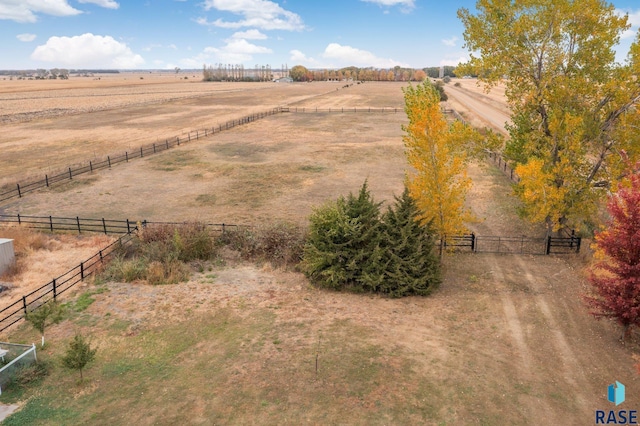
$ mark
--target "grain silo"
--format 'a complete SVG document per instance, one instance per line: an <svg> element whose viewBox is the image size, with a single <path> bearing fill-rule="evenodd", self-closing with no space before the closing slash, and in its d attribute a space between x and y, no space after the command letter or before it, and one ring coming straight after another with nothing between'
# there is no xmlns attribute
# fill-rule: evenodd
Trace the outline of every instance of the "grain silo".
<svg viewBox="0 0 640 426"><path fill-rule="evenodd" d="M0 276L6 271L14 264L15 260L15 256L13 244L13 240L0 238Z"/></svg>

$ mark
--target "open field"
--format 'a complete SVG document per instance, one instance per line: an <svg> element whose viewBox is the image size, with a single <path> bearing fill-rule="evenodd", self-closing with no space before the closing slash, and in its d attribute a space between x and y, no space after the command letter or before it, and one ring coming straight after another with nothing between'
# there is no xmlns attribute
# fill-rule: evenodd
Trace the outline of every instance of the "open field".
<svg viewBox="0 0 640 426"><path fill-rule="evenodd" d="M627 386L627 400L619 409L636 409L640 404L640 381L633 356L638 350L638 335L622 347L615 323L593 320L579 297L587 291L580 258L568 257L452 254L445 257L445 278L441 288L428 298L388 299L376 296L338 293L313 289L301 274L240 261L234 253L225 251L217 261L207 264L185 284L153 287L139 283L86 283L75 294L95 300L46 332L49 345L40 357L57 362L68 339L79 329L100 346L96 362L86 371L86 383L76 384L76 376L57 366L51 376L26 393L4 393L0 401L28 400L24 408L5 424L302 424L577 424L593 424L595 410L610 410L606 397L607 386L617 380ZM401 191L405 165L400 126L406 119L403 114L289 114L267 118L157 155L77 179L71 183L0 206L5 212L163 220L200 219L214 222L259 223L283 219L303 224L314 205L358 189L366 177L377 200L388 200ZM519 220L509 184L498 170L482 163L468 168L474 184L467 203L482 221L469 225L475 232L486 235L539 235L540 230ZM334 90L296 95L292 100L308 107L402 106L401 85L368 83L338 90L342 86L318 85ZM84 117L87 136L92 132L87 116L98 126L111 121L110 127L139 110L139 123L156 116L156 112L185 106L198 112L198 101L207 109L205 98L161 102L157 107L139 106L31 121L30 126L47 124L61 133ZM228 100L254 98L270 107L258 94L270 90L312 91L313 84L229 94ZM24 324L7 336L11 341L32 342L40 338ZM79 152L70 144L64 161L80 161ZM171 131L173 122L154 121L158 133ZM186 130L205 127L206 116L200 119L183 125ZM238 111L251 108L251 102L238 100ZM19 151L22 161L30 161L24 150Z"/></svg>
<svg viewBox="0 0 640 426"><path fill-rule="evenodd" d="M176 136L181 136L193 130L211 127L242 116L267 110L285 104L293 104L305 99L339 91L343 85L336 83L293 84L261 83L207 83L199 81L175 81L140 84L147 80L81 81L80 87L66 87L75 81L0 81L0 119L5 121L0 128L0 150L5 158L12 160L0 169L0 185L33 176L40 176L79 163L121 152ZM402 95L396 93L388 102L389 106L402 107ZM355 84L351 89L367 90ZM22 92L15 92L13 85L20 87Z"/></svg>

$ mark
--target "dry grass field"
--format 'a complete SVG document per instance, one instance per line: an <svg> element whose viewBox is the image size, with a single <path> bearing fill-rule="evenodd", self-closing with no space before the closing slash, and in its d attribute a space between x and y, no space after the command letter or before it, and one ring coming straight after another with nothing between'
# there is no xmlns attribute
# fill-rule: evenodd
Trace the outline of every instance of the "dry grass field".
<svg viewBox="0 0 640 426"><path fill-rule="evenodd" d="M635 409L640 405L640 380L632 359L639 346L636 335L625 347L618 340L618 329L612 322L593 320L579 297L587 291L580 259L571 257L476 254L447 254L442 287L428 298L388 299L370 295L344 294L314 289L299 273L244 262L229 252L194 273L189 283L167 286L90 282L75 291L86 303L64 322L47 330L48 345L41 358L57 362L67 341L77 330L91 336L98 349L98 358L85 373L86 381L78 385L76 375L59 368L32 390L3 395L0 401L19 401L26 406L4 424L302 424L577 424L593 424L595 409L608 410L607 386L617 380L627 385L627 401L618 408ZM260 223L286 220L304 224L313 206L359 188L366 177L377 200L389 200L401 191L405 165L400 128L404 114L288 114L269 117L148 158L130 162L0 206L5 212L162 220L199 219L213 222ZM228 118L279 105L294 104L310 107L402 107L401 85L368 83L343 89L335 83L288 85L227 86L226 92L109 109L12 123L13 129L51 128L50 150L65 152L55 167L87 159L75 143L62 143L66 131L76 128L79 138L101 146L106 154L126 148L117 138L127 130L143 139L146 131L154 131L161 138L212 124L205 111L235 110ZM537 235L538 229L520 221L508 182L499 171L484 163L469 167L474 186L467 201L481 221L469 226L482 235ZM26 165L6 175L7 180L39 169L31 148L39 145L33 131L9 153ZM37 333L23 325L6 336L14 341L38 341ZM202 87L204 83L169 82L166 87ZM104 139L94 141L94 129L101 128ZM0 144L10 134L2 126ZM468 97L486 96L475 90Z"/></svg>

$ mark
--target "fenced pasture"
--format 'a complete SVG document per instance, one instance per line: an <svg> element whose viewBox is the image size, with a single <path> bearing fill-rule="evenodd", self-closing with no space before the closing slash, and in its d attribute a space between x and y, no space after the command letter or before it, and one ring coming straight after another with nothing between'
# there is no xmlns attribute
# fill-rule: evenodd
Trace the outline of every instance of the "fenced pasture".
<svg viewBox="0 0 640 426"><path fill-rule="evenodd" d="M37 191L24 198L15 198L3 204L5 214L39 215L45 212L54 212L56 216L154 218L171 221L196 220L207 222L231 221L235 223L254 224L267 220L289 220L303 223L314 206L351 191L356 192L366 178L376 198L382 200L393 200L393 195L402 193L405 163L401 127L405 114L327 113L312 114L281 114L265 118L190 144L182 144L170 150L105 170L74 177L72 181L46 191Z"/></svg>
<svg viewBox="0 0 640 426"><path fill-rule="evenodd" d="M349 106L351 96L364 101L372 98L366 92L376 85L355 85L344 90L339 83L286 84L266 83L208 83L197 81L175 83L159 82L140 85L136 79L107 83L100 81L71 80L54 82L38 81L0 81L0 99L4 111L12 111L0 116L0 150L8 160L0 170L0 186L32 178L40 179L46 174L51 174L93 159L103 159L114 153L130 152L140 147L178 137L182 139L194 130L209 128L284 105L293 105L316 98L323 103L331 99L336 106ZM401 107L402 103L401 84L391 83L381 91L392 93L391 86L401 95L384 96L385 104L359 103L361 105ZM81 87L74 88L74 81Z"/></svg>
<svg viewBox="0 0 640 426"><path fill-rule="evenodd" d="M178 137L167 139L163 142L152 143L134 150L114 155L107 155L105 159L89 160L87 164L68 168L62 172L56 172L51 175L45 174L43 179L19 182L14 185L8 184L4 188L0 188L0 203L15 197L22 198L23 195L41 188L48 188L58 183L70 181L73 177L111 167L120 163L162 152L181 144L187 143L211 136L217 133L273 115L281 113L281 108L274 109L228 121L213 127L192 131L182 138Z"/></svg>

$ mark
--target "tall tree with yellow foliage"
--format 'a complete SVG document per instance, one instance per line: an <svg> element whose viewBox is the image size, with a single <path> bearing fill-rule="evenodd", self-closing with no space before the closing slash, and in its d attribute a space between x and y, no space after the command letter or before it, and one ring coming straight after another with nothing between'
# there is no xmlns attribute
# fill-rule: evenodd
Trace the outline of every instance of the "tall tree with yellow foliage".
<svg viewBox="0 0 640 426"><path fill-rule="evenodd" d="M640 48L638 39L633 43L626 64L616 64L614 48L623 33L629 29L627 17L620 15L612 4L604 0L477 0L475 14L464 8L457 12L464 25L466 46L472 52L470 62L456 69L457 74L474 74L489 87L504 81L508 101L512 112L512 125L508 127L510 137L504 153L517 166L516 171L521 178L516 190L524 204L524 212L532 221L545 223L549 233L564 226L577 228L595 223L594 216L608 193L607 189L615 189L623 175L625 166L619 154L624 150L634 162L640 159L640 134L635 130L640 123L640 116L636 107L640 98Z"/></svg>
<svg viewBox="0 0 640 426"><path fill-rule="evenodd" d="M481 142L494 139L483 138L475 131L460 121L449 123L440 107L440 92L427 80L421 84L404 88L405 111L410 122L403 126L404 134L403 138L407 158L411 168L407 174L407 187L420 212L418 218L422 224L429 224L442 241L448 235L458 235L466 232L465 222L473 220L473 216L465 204L466 194L472 182L467 176L466 167L471 158L480 152L483 146Z"/></svg>

